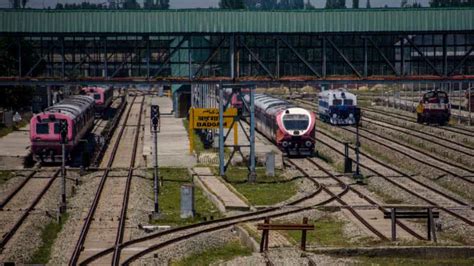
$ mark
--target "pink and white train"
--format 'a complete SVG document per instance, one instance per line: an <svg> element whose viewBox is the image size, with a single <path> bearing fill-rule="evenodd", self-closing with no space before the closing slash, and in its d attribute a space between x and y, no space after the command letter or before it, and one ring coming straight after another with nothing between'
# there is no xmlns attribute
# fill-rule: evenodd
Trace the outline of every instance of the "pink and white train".
<svg viewBox="0 0 474 266"><path fill-rule="evenodd" d="M50 161L60 160L62 153L60 141L61 140L60 125L60 120L66 120L68 126L66 151L69 155L93 126L95 113L95 102L92 97L84 95L76 95L65 99L53 106L49 107L42 112L33 116L30 122L30 129L31 151L36 160L45 161L52 160Z"/></svg>
<svg viewBox="0 0 474 266"><path fill-rule="evenodd" d="M95 101L95 108L96 112L101 113L105 110L111 105L113 97L113 89L108 87L93 86L89 86L87 87L83 87L81 90L82 94L88 95L93 97Z"/></svg>

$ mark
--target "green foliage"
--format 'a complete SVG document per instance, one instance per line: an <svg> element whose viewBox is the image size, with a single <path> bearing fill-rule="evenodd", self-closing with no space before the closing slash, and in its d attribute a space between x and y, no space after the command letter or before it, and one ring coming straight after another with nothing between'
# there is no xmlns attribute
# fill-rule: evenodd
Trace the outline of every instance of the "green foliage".
<svg viewBox="0 0 474 266"><path fill-rule="evenodd" d="M240 193L253 205L270 205L278 203L288 199L296 193L298 181L294 180L293 181L285 180L281 173L277 171L276 176L272 177L266 176L264 168L257 168L256 172L257 176L257 183L247 183L247 168L230 167L226 173L226 180Z"/></svg>
<svg viewBox="0 0 474 266"><path fill-rule="evenodd" d="M242 246L238 241L233 241L221 247L215 248L210 249L200 253L195 253L190 256L183 259L179 261L172 262L171 266L177 266L200 265L210 265L219 261L221 262L230 260L235 257L244 256L248 256L252 254L252 252L249 248Z"/></svg>
<svg viewBox="0 0 474 266"><path fill-rule="evenodd" d="M307 231L307 240L309 244L314 244L322 246L348 246L349 243L347 238L344 237L343 228L345 222L337 219L327 216L315 221L313 221L316 229L311 231ZM301 242L301 231L286 231L287 235L296 242Z"/></svg>
<svg viewBox="0 0 474 266"><path fill-rule="evenodd" d="M188 183L193 183L187 169L183 168L160 168L160 176L164 178L163 185L160 189L159 200L159 204L160 210L163 215L159 219L154 221L153 223L158 224L171 225L176 226L190 224L200 222L204 217L208 218L212 215L215 219L220 217L220 214L217 209L207 198L199 187L195 187L195 200L196 216L191 219L180 219L180 191L181 185ZM151 199L154 195L150 193Z"/></svg>
<svg viewBox="0 0 474 266"><path fill-rule="evenodd" d="M326 0L326 3L325 8L328 9L341 9L346 8L346 0Z"/></svg>
<svg viewBox="0 0 474 266"><path fill-rule="evenodd" d="M245 4L243 0L220 0L219 5L220 8L223 9L244 9L246 8Z"/></svg>
<svg viewBox="0 0 474 266"><path fill-rule="evenodd" d="M430 6L433 7L473 7L474 5L474 0L431 0L430 2Z"/></svg>
<svg viewBox="0 0 474 266"><path fill-rule="evenodd" d="M357 9L359 8L359 0L352 0L352 4L353 2L352 7L352 8Z"/></svg>
<svg viewBox="0 0 474 266"><path fill-rule="evenodd" d="M14 174L10 171L2 171L4 170L0 171L0 185L5 183L7 181L13 177L14 177Z"/></svg>
<svg viewBox="0 0 474 266"><path fill-rule="evenodd" d="M452 265L474 265L474 258L464 259L438 259L416 258L412 258L390 257L359 257L360 262L361 263L357 265L377 265L396 266L401 265L424 266L431 266Z"/></svg>
<svg viewBox="0 0 474 266"><path fill-rule="evenodd" d="M36 264L46 264L50 260L52 247L56 239L58 234L62 229L68 218L68 214L64 214L61 216L61 220L59 224L55 221L52 221L43 228L41 234L42 244L35 252L32 257L32 261L29 263Z"/></svg>
<svg viewBox="0 0 474 266"><path fill-rule="evenodd" d="M0 107L10 110L10 109L19 110L20 108L27 107L31 106L34 90L34 88L30 87L26 87L20 86L16 87L8 86L0 86Z"/></svg>

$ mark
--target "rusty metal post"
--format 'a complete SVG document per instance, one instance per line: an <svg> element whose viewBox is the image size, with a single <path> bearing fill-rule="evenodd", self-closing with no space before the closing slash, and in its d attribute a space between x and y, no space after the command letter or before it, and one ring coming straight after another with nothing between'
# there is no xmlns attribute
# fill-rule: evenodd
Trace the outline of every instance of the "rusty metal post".
<svg viewBox="0 0 474 266"><path fill-rule="evenodd" d="M433 215L432 208L428 208L428 220L430 224L429 228L432 229L427 233L430 234L431 232L434 243L435 242L437 242L436 230L434 224L434 220ZM428 239L431 240L431 237Z"/></svg>
<svg viewBox="0 0 474 266"><path fill-rule="evenodd" d="M301 245L301 249L302 251L306 251L306 246L307 230L305 229L302 230ZM306 217L303 218L303 223L304 225L308 224L308 218Z"/></svg>
<svg viewBox="0 0 474 266"><path fill-rule="evenodd" d="M391 225L392 241L396 241L396 208L392 208L391 211Z"/></svg>
<svg viewBox="0 0 474 266"><path fill-rule="evenodd" d="M265 240L264 244L265 243L264 247L265 251L268 251L269 241L269 230L268 229L264 230L265 232ZM270 218L268 217L265 218L265 223L268 224L270 224Z"/></svg>

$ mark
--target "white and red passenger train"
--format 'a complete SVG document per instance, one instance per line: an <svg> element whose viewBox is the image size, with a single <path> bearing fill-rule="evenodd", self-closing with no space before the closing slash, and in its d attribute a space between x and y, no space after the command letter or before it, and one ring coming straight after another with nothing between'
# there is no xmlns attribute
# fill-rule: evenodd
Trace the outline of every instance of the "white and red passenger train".
<svg viewBox="0 0 474 266"><path fill-rule="evenodd" d="M62 157L62 153L61 147L60 120L67 120L67 138L66 151L69 155L83 138L93 125L95 113L95 103L92 97L84 95L76 95L65 99L57 104L47 108L41 113L35 115L31 118L30 125L30 130L31 150L36 160L45 161L49 160L54 161Z"/></svg>
<svg viewBox="0 0 474 266"><path fill-rule="evenodd" d="M112 89L108 87L94 86L87 86L89 87L85 87L81 88L82 94L88 95L93 97L95 101L95 108L96 112L101 113L105 110L111 105L113 97L113 91Z"/></svg>
<svg viewBox="0 0 474 266"><path fill-rule="evenodd" d="M296 106L286 101L263 94L255 94L255 111L256 129L270 139L283 151L292 156L309 156L313 154L315 143L315 116L314 112Z"/></svg>

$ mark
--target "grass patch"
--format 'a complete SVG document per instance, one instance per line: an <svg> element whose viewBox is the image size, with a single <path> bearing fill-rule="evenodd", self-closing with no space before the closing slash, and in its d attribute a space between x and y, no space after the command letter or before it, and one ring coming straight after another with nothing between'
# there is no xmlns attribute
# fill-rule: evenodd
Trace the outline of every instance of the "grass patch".
<svg viewBox="0 0 474 266"><path fill-rule="evenodd" d="M400 204L404 203L404 201L400 199L392 197L392 196L386 193L382 190L377 187L373 186L369 186L369 190L373 192L379 196L383 201L384 203L389 204Z"/></svg>
<svg viewBox="0 0 474 266"><path fill-rule="evenodd" d="M344 237L343 229L345 222L328 216L327 216L313 222L315 226L315 230L307 231L307 244L314 244L322 246L348 246L349 240ZM297 243L301 242L301 231L283 231L291 239Z"/></svg>
<svg viewBox="0 0 474 266"><path fill-rule="evenodd" d="M391 265L395 266L402 265L426 266L451 265L474 265L474 258L464 259L437 259L415 258L386 257L381 258L377 257L358 257L361 265Z"/></svg>
<svg viewBox="0 0 474 266"><path fill-rule="evenodd" d="M3 137L14 131L16 131L25 126L29 123L29 116L25 117L24 118L21 122L16 125L14 125L11 127L6 127L5 125L1 124L0 127L0 137Z"/></svg>
<svg viewBox="0 0 474 266"><path fill-rule="evenodd" d="M213 263L227 261L233 258L241 256L250 256L253 252L247 247L242 246L238 241L233 241L221 247L209 249L203 252L197 253L192 254L192 255L181 260L172 262L171 265L176 266L199 265L209 265Z"/></svg>
<svg viewBox="0 0 474 266"><path fill-rule="evenodd" d="M292 181L285 179L280 170L276 170L275 177L266 176L265 172L265 168L256 168L257 182L255 183L247 183L247 168L233 167L229 167L226 172L226 180L253 205L272 205L286 200L295 194L297 190L297 181L293 180Z"/></svg>
<svg viewBox="0 0 474 266"><path fill-rule="evenodd" d="M10 179L14 177L14 174L10 171L0 171L0 185L1 185L5 183Z"/></svg>
<svg viewBox="0 0 474 266"><path fill-rule="evenodd" d="M193 183L187 169L181 168L160 168L160 174L164 179L159 196L159 207L162 214L163 214L161 218L152 222L155 224L162 224L176 226L185 225L200 222L206 217L207 218L211 216L215 219L221 217L217 209L206 197L203 192L199 187L195 186L195 207L196 213L194 218L182 219L180 217L180 191L181 185L188 183ZM152 191L149 197L153 198Z"/></svg>
<svg viewBox="0 0 474 266"><path fill-rule="evenodd" d="M333 164L334 162L334 160L327 154L319 150L316 150L315 155L318 158L329 164Z"/></svg>
<svg viewBox="0 0 474 266"><path fill-rule="evenodd" d="M32 261L29 262L32 264L46 264L50 260L52 247L56 239L58 234L62 229L68 218L69 217L67 213L61 215L61 220L59 224L55 220L46 225L42 230L41 235L42 243L40 247L35 251L32 257Z"/></svg>
<svg viewBox="0 0 474 266"><path fill-rule="evenodd" d="M198 134L196 133L194 133L193 140L194 138L194 142L193 147L194 151L198 154L204 151L205 150L204 145L201 140ZM189 120L185 119L183 119L183 125L185 128L187 133L188 131L189 133Z"/></svg>

